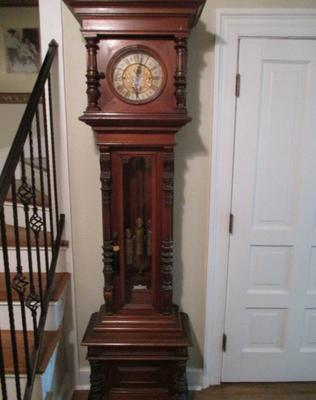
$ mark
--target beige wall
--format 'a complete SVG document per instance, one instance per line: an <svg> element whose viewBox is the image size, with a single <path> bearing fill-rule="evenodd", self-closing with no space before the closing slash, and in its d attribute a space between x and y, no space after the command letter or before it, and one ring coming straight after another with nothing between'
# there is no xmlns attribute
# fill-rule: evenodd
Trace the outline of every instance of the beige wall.
<svg viewBox="0 0 316 400"><path fill-rule="evenodd" d="M8 28L32 28L39 27L39 21L38 8L28 7L29 8L21 7L6 8L1 7L0 10L0 92L31 92L36 78L36 74L8 74L6 67L6 59L4 41L4 36ZM25 108L25 104L0 104L0 119L1 123L0 134L0 168L1 170L23 114Z"/></svg>
<svg viewBox="0 0 316 400"><path fill-rule="evenodd" d="M188 95L190 114L195 120L178 134L176 151L175 226L175 300L190 317L195 345L191 353L191 366L202 367L205 308L205 292L207 260L211 149L214 48L215 12L216 8L268 7L316 7L316 0L208 0L201 19L190 40L189 82ZM73 226L74 261L79 338L81 339L91 313L96 311L102 302L101 221L101 207L98 171L98 154L91 129L77 120L86 106L85 89L85 50L78 23L66 7L64 7L64 30L67 108L72 216ZM85 349L81 350L81 365L84 365Z"/></svg>
<svg viewBox="0 0 316 400"><path fill-rule="evenodd" d="M2 168L13 141L15 135L24 112L25 108L25 104L0 104L0 119L1 123L0 128L0 172Z"/></svg>

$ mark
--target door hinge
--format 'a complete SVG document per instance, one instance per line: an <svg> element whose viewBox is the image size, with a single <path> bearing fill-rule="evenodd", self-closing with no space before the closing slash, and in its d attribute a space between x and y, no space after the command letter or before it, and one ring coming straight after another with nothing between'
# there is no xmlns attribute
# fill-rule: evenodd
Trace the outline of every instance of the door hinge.
<svg viewBox="0 0 316 400"><path fill-rule="evenodd" d="M222 340L222 351L225 352L226 352L227 344L227 336L224 332Z"/></svg>
<svg viewBox="0 0 316 400"><path fill-rule="evenodd" d="M234 216L231 212L229 220L229 233L232 234L233 234L234 222Z"/></svg>
<svg viewBox="0 0 316 400"><path fill-rule="evenodd" d="M236 76L235 94L238 99L240 96L240 91L241 81L241 77L240 73L237 73Z"/></svg>

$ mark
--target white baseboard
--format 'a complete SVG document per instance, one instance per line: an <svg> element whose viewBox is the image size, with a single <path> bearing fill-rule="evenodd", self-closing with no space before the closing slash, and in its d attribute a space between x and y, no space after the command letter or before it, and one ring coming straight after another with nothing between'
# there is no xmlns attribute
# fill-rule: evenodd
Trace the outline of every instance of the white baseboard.
<svg viewBox="0 0 316 400"><path fill-rule="evenodd" d="M187 371L189 390L194 391L198 391L202 389L203 385L203 370L198 368L188 368ZM90 377L90 368L88 367L82 367L81 369L80 367L79 378L79 385L77 385L76 390L89 390L90 384L89 385Z"/></svg>

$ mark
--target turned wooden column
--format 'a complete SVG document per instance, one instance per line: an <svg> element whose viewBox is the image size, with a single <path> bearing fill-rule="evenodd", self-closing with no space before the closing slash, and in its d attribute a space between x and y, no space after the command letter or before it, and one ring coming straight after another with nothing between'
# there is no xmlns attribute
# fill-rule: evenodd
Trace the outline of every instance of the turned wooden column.
<svg viewBox="0 0 316 400"><path fill-rule="evenodd" d="M91 370L90 377L90 390L88 400L104 400L104 370L102 362L98 361L90 361L90 366Z"/></svg>
<svg viewBox="0 0 316 400"><path fill-rule="evenodd" d="M177 106L179 109L186 110L186 98L187 76L187 39L182 37L175 37L175 47L177 54L177 69L175 75L175 94L177 101Z"/></svg>
<svg viewBox="0 0 316 400"><path fill-rule="evenodd" d="M178 361L176 369L177 369L176 376L176 389L177 395L176 399L179 400L188 400L189 392L188 394L188 389L186 371L186 362L180 361Z"/></svg>
<svg viewBox="0 0 316 400"><path fill-rule="evenodd" d="M104 79L105 76L104 73L99 73L97 63L97 53L99 49L98 45L99 41L98 37L92 36L86 36L87 62L87 72L86 76L87 80L87 88L88 104L86 110L88 112L96 111L100 111L100 108L98 104L98 101L101 95L99 90L100 84L100 79Z"/></svg>

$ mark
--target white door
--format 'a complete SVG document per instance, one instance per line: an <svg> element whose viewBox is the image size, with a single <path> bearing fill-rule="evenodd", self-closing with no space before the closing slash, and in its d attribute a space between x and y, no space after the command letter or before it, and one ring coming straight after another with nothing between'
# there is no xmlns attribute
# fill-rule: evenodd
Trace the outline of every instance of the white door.
<svg viewBox="0 0 316 400"><path fill-rule="evenodd" d="M316 40L269 39L245 38L240 40L239 69L241 76L241 92L237 104L233 194L232 192L232 213L234 217L234 225L230 240L228 283L225 332L227 336L227 348L224 354L222 377L222 382L316 380Z"/></svg>

